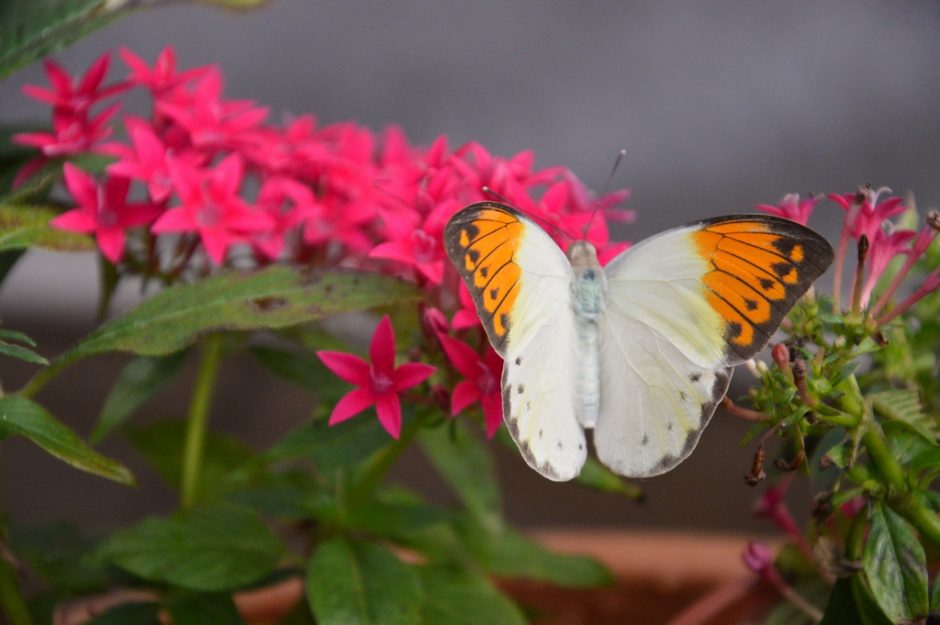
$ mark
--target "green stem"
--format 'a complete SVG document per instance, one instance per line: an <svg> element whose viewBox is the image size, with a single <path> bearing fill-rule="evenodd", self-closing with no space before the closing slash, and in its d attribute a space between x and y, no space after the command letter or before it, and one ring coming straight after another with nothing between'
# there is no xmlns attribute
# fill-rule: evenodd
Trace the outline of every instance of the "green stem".
<svg viewBox="0 0 940 625"><path fill-rule="evenodd" d="M7 556L6 548L0 542L0 582L0 616L2 621L11 625L32 625L33 621L21 589L14 564L10 560ZM0 528L0 537L3 533L2 526Z"/></svg>
<svg viewBox="0 0 940 625"><path fill-rule="evenodd" d="M898 493L904 492L907 488L904 471L891 452L880 430L875 423L871 423L861 439L872 464L883 478L891 489Z"/></svg>
<svg viewBox="0 0 940 625"><path fill-rule="evenodd" d="M867 507L855 515L850 526L846 541L846 558L851 562L860 562L863 556L868 520Z"/></svg>
<svg viewBox="0 0 940 625"><path fill-rule="evenodd" d="M83 358L81 356L75 357L66 354L52 361L50 365L42 369L35 374L17 393L22 396L27 398L31 398L37 394L43 387L70 366Z"/></svg>
<svg viewBox="0 0 940 625"><path fill-rule="evenodd" d="M940 546L940 515L927 507L913 494L909 494L905 499L898 503L888 502L894 510L900 514L909 522L926 538L936 545Z"/></svg>
<svg viewBox="0 0 940 625"><path fill-rule="evenodd" d="M356 507L368 500L387 473L410 444L425 422L425 415L421 412L417 412L403 428L398 440L390 446L384 448L374 455L365 465L349 491L348 502L351 507Z"/></svg>
<svg viewBox="0 0 940 625"><path fill-rule="evenodd" d="M221 334L212 334L205 339L194 391L191 399L184 444L180 501L182 507L191 507L195 502L197 496L204 444L208 426L208 420L221 354Z"/></svg>

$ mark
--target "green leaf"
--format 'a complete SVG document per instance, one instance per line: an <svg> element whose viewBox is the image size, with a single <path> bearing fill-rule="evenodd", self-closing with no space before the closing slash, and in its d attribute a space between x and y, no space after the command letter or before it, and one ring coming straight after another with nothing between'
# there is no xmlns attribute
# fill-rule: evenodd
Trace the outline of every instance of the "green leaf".
<svg viewBox="0 0 940 625"><path fill-rule="evenodd" d="M0 328L0 353L9 356L34 364L44 365L48 365L48 361L30 348L35 347L35 342L25 334L13 330Z"/></svg>
<svg viewBox="0 0 940 625"><path fill-rule="evenodd" d="M582 485L598 491L621 495L634 500L641 500L645 497L641 487L626 480L601 464L593 458L588 458L575 481Z"/></svg>
<svg viewBox="0 0 940 625"><path fill-rule="evenodd" d="M227 494L226 499L255 509L265 514L289 520L315 519L334 520L340 517L339 505L332 494L324 490L323 486L305 471L292 471L287 473L266 475L257 480L253 480L250 486L239 488Z"/></svg>
<svg viewBox="0 0 940 625"><path fill-rule="evenodd" d="M863 557L864 571L875 600L890 620L895 623L904 620L913 621L928 614L928 602L926 558L924 550L912 528L904 519L882 504L876 504L872 510L871 527Z"/></svg>
<svg viewBox="0 0 940 625"><path fill-rule="evenodd" d="M181 420L165 420L144 426L128 427L126 433L128 439L137 451L142 454L161 477L178 492L181 482L186 422ZM232 437L211 431L206 433L204 444L199 487L196 500L204 502L219 496L234 487L241 476L232 474L251 460L254 454L248 446Z"/></svg>
<svg viewBox="0 0 940 625"><path fill-rule="evenodd" d="M484 577L443 566L427 566L418 568L425 595L425 604L422 613L421 625L525 625L526 620L513 602L493 587Z"/></svg>
<svg viewBox="0 0 940 625"><path fill-rule="evenodd" d="M88 621L84 625L160 625L161 621L158 617L160 606L157 602L142 602L140 603L123 603Z"/></svg>
<svg viewBox="0 0 940 625"><path fill-rule="evenodd" d="M78 469L124 484L135 484L134 477L128 469L120 463L104 456L90 448L70 429L50 414L41 406L27 399L17 395L9 395L0 399L0 439L6 435L18 435L27 438L55 457Z"/></svg>
<svg viewBox="0 0 940 625"><path fill-rule="evenodd" d="M56 522L51 524L11 527L9 544L16 555L28 564L29 570L39 576L46 586L70 595L89 594L104 590L111 581L106 568L92 556L96 546L96 541L81 533L76 525L64 522Z"/></svg>
<svg viewBox="0 0 940 625"><path fill-rule="evenodd" d="M248 330L285 327L318 319L331 314L366 309L391 302L417 299L421 294L413 286L391 277L335 270L308 277L298 270L282 266L273 266L251 273L226 272L196 283L172 287L147 300L129 312L107 323L61 358L72 359L110 351L123 351L146 355L166 355L192 344L200 335L217 330Z"/></svg>
<svg viewBox="0 0 940 625"><path fill-rule="evenodd" d="M266 526L253 510L229 504L219 504L182 512L169 519L150 518L131 528L113 535L102 548L99 554L109 562L147 580L161 582L188 589L207 592L229 590L256 582L273 570L284 551L280 541Z"/></svg>
<svg viewBox="0 0 940 625"><path fill-rule="evenodd" d="M407 539L415 533L419 533L427 527L449 523L454 516L451 512L424 502L413 494L396 488L384 490L366 504L351 511L348 521L351 526L374 535L398 540Z"/></svg>
<svg viewBox="0 0 940 625"><path fill-rule="evenodd" d="M0 252L0 285L2 285L9 273L24 254L24 250L14 250L16 251Z"/></svg>
<svg viewBox="0 0 940 625"><path fill-rule="evenodd" d="M87 235L56 229L47 223L60 213L52 208L36 206L5 204L0 206L0 252L25 249L35 247L56 251L68 252L92 250L96 248L94 240Z"/></svg>
<svg viewBox="0 0 940 625"><path fill-rule="evenodd" d="M869 398L875 411L885 418L904 423L929 440L936 440L938 433L938 424L936 419L931 419L924 413L919 394L916 390L897 389L870 394Z"/></svg>
<svg viewBox="0 0 940 625"><path fill-rule="evenodd" d="M856 622L862 625L892 625L892 623L884 613L872 596L870 591L864 582L861 575L854 575L851 579L851 588L854 601L859 618Z"/></svg>
<svg viewBox="0 0 940 625"><path fill-rule="evenodd" d="M273 375L315 394L320 401L333 403L348 391L348 386L343 383L331 372L326 368L315 354L268 347L251 347L249 353Z"/></svg>
<svg viewBox="0 0 940 625"><path fill-rule="evenodd" d="M491 451L480 439L472 434L459 422L449 422L447 427L442 426L423 430L419 437L423 450L438 471L484 528L490 531L499 531L503 525L500 512L500 495Z"/></svg>
<svg viewBox="0 0 940 625"><path fill-rule="evenodd" d="M837 579L831 593L823 617L817 625L891 625L877 605L873 604L873 600L858 575Z"/></svg>
<svg viewBox="0 0 940 625"><path fill-rule="evenodd" d="M590 557L555 553L519 533L506 529L495 533L487 531L472 523L458 524L458 531L472 556L488 574L506 578L523 578L547 582L561 586L582 587L591 587L610 583L613 578L603 565Z"/></svg>
<svg viewBox="0 0 940 625"><path fill-rule="evenodd" d="M126 13L125 7L132 3L109 0L31 0L27 2L0 2L0 79L16 69L61 48L78 39L94 29L101 27L122 13Z"/></svg>
<svg viewBox="0 0 940 625"><path fill-rule="evenodd" d="M320 544L312 556L307 569L306 595L318 625L417 625L420 621L422 592L418 576L413 568L403 563L387 549L377 544L334 539Z"/></svg>
<svg viewBox="0 0 940 625"><path fill-rule="evenodd" d="M929 604L931 613L940 613L940 573L935 578L930 597Z"/></svg>
<svg viewBox="0 0 940 625"><path fill-rule="evenodd" d="M230 593L196 594L186 593L172 596L165 601L165 605L171 617L174 625L239 625L244 623L235 606Z"/></svg>
<svg viewBox="0 0 940 625"><path fill-rule="evenodd" d="M893 454L900 464L910 471L915 473L924 470L940 471L940 446L932 439L925 439L921 433L916 433L901 423L886 423L883 428L885 434L891 446Z"/></svg>
<svg viewBox="0 0 940 625"><path fill-rule="evenodd" d="M186 358L187 352L181 351L164 357L140 357L130 362L122 371L107 397L90 438L94 442L100 441L111 431L125 422L143 405L164 387L175 375Z"/></svg>
<svg viewBox="0 0 940 625"><path fill-rule="evenodd" d="M264 455L265 459L272 461L280 461L302 459L309 459L322 471L351 468L360 464L363 460L391 442L390 438L377 421L367 414L332 426L328 425L325 419L320 419L304 425L288 434Z"/></svg>

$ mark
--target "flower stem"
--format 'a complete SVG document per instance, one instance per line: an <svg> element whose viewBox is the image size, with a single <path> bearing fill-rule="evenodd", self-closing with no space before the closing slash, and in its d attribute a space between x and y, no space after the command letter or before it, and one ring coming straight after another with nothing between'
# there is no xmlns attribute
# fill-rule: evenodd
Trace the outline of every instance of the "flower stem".
<svg viewBox="0 0 940 625"><path fill-rule="evenodd" d="M67 354L59 357L52 361L50 365L37 372L17 393L22 396L27 398L31 398L37 394L43 387L70 366L81 359L83 357L72 357Z"/></svg>
<svg viewBox="0 0 940 625"><path fill-rule="evenodd" d="M425 414L419 410L406 424L401 431L399 439L392 444L382 449L367 462L350 489L347 501L351 507L355 507L367 501L387 473L410 444L426 421Z"/></svg>
<svg viewBox="0 0 940 625"><path fill-rule="evenodd" d="M205 339L195 387L191 399L184 444L180 500L181 507L191 507L196 501L205 439L208 427L208 420L221 354L221 334L212 334Z"/></svg>
<svg viewBox="0 0 940 625"><path fill-rule="evenodd" d="M848 227L843 227L837 249L834 265L833 292L833 307L835 312L841 312L841 297L842 279L844 260L848 245Z"/></svg>
<svg viewBox="0 0 940 625"><path fill-rule="evenodd" d="M5 553L0 552L0 616L5 617L4 621L12 625L32 625L33 621L22 593L14 564L7 558Z"/></svg>

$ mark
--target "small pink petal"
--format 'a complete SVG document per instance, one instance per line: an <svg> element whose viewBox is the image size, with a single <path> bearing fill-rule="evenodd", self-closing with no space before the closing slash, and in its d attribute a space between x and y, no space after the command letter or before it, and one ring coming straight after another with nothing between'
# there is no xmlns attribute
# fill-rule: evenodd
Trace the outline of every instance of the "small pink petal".
<svg viewBox="0 0 940 625"><path fill-rule="evenodd" d="M396 391L402 391L417 385L424 381L436 371L436 367L424 363L415 362L403 363L393 373L394 387Z"/></svg>
<svg viewBox="0 0 940 625"><path fill-rule="evenodd" d="M66 186L71 194L79 204L85 207L95 207L98 203L98 188L94 179L88 174L71 163L65 163L63 168Z"/></svg>
<svg viewBox="0 0 940 625"><path fill-rule="evenodd" d="M472 347L461 341L443 334L439 334L438 337L446 355L457 371L466 377L474 377L479 373L478 365L480 358L476 351Z"/></svg>
<svg viewBox="0 0 940 625"><path fill-rule="evenodd" d="M345 395L337 402L332 411L328 423L331 426L344 421L358 414L375 402L375 397L369 390L358 388L351 391Z"/></svg>
<svg viewBox="0 0 940 625"><path fill-rule="evenodd" d="M227 248L235 242L233 236L226 232L217 228L210 229L200 229L200 235L203 246L210 260L217 266L224 264Z"/></svg>
<svg viewBox="0 0 940 625"><path fill-rule="evenodd" d="M368 386L371 382L370 369L369 364L357 356L343 352L322 350L315 353L327 368L340 378L349 383L362 387Z"/></svg>
<svg viewBox="0 0 940 625"><path fill-rule="evenodd" d="M469 380L461 380L454 388L451 394L451 415L454 416L458 414L468 407L481 399L481 395L475 384Z"/></svg>
<svg viewBox="0 0 940 625"><path fill-rule="evenodd" d="M395 348L395 340L394 331L389 317L386 313L382 318L376 328L371 341L369 353L370 353L370 359L375 370L390 376L392 375L394 370Z"/></svg>
<svg viewBox="0 0 940 625"><path fill-rule="evenodd" d="M396 393L388 393L378 397L375 404L378 418L381 424L390 435L397 440L400 434L402 420L400 399Z"/></svg>
<svg viewBox="0 0 940 625"><path fill-rule="evenodd" d="M151 232L158 234L173 232L188 232L196 230L196 225L191 215L182 207L175 207L164 212L151 227Z"/></svg>
<svg viewBox="0 0 940 625"><path fill-rule="evenodd" d="M485 427L488 438L492 438L503 421L503 412L502 399L500 393L496 392L485 395L482 399L482 403Z"/></svg>
<svg viewBox="0 0 940 625"><path fill-rule="evenodd" d="M52 219L49 223L54 227L63 230L84 233L89 233L94 231L97 225L92 215L88 211L78 208L66 212Z"/></svg>
<svg viewBox="0 0 940 625"><path fill-rule="evenodd" d="M97 242L102 255L115 265L120 260L123 255L125 244L125 235L122 229L116 228L110 228L97 231Z"/></svg>

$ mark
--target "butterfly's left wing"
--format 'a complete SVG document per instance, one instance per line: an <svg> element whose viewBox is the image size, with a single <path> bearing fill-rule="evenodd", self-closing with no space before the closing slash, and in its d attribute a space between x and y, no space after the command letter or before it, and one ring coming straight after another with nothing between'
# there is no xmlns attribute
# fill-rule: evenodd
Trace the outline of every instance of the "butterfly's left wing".
<svg viewBox="0 0 940 625"><path fill-rule="evenodd" d="M769 216L752 215L724 217L673 229L644 241L612 260L605 269L608 282L606 313L601 326L601 402L594 438L599 459L620 474L637 477L655 476L671 469L689 455L727 389L732 367L752 357L765 346L790 308L832 261L832 249L822 237L795 222Z"/></svg>
<svg viewBox="0 0 940 625"><path fill-rule="evenodd" d="M575 322L571 301L571 267L564 253L536 223L508 206L494 202L480 202L460 210L446 225L444 239L448 255L469 289L491 344L504 360L502 382L503 415L508 429L528 464L549 479L560 481L577 477L586 458L587 441L576 417L576 367L578 359Z"/></svg>

